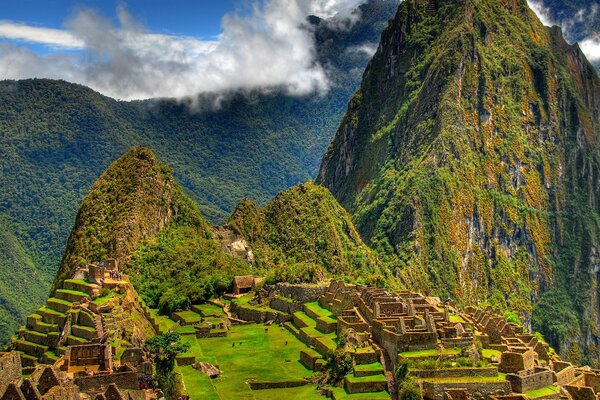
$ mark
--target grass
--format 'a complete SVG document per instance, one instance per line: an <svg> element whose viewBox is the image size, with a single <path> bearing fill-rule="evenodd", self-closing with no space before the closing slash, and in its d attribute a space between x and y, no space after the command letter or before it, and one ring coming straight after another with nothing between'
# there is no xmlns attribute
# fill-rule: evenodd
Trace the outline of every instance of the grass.
<svg viewBox="0 0 600 400"><path fill-rule="evenodd" d="M49 301L67 306L72 307L73 303L69 301L53 297L47 300Z"/></svg>
<svg viewBox="0 0 600 400"><path fill-rule="evenodd" d="M88 297L89 295L88 293L81 291L74 290L68 289L57 289L57 292L62 293L70 294L78 296L83 296Z"/></svg>
<svg viewBox="0 0 600 400"><path fill-rule="evenodd" d="M57 315L60 316L65 317L65 314L60 312L44 306L39 309L40 312Z"/></svg>
<svg viewBox="0 0 600 400"><path fill-rule="evenodd" d="M187 324L189 325L199 323L201 320L201 316L195 312L191 311L181 311L173 314L175 316L176 316L181 319Z"/></svg>
<svg viewBox="0 0 600 400"><path fill-rule="evenodd" d="M353 382L357 383L362 382L387 382L387 381L386 377L382 374L383 375L376 375L360 377L357 377L351 374L346 376L346 378L349 382Z"/></svg>
<svg viewBox="0 0 600 400"><path fill-rule="evenodd" d="M541 397L555 394L559 392L559 388L556 386L549 386L543 388L531 391L524 393L526 395L530 398L533 399Z"/></svg>
<svg viewBox="0 0 600 400"><path fill-rule="evenodd" d="M187 352L194 355L199 360L219 366L222 372L220 377L211 381L198 376L198 371L185 367L180 368L185 383L192 400L219 398L220 399L265 399L309 398L302 395L315 392L314 386L291 389L281 389L270 391L252 391L245 382L249 380L264 381L278 381L299 380L310 377L312 372L302 365L299 360L300 351L308 348L284 328L277 326L270 326L266 332L264 325L233 325L227 337L198 339L194 336L186 336L181 339L192 346ZM215 389L212 391L209 384Z"/></svg>
<svg viewBox="0 0 600 400"><path fill-rule="evenodd" d="M500 357L502 353L501 351L492 349L483 349L482 352L482 356L485 358L489 359L493 357Z"/></svg>
<svg viewBox="0 0 600 400"><path fill-rule="evenodd" d="M304 323L309 327L311 328L315 328L316 326L316 321L308 316L308 315L301 311L298 311L294 313L295 318L296 317Z"/></svg>
<svg viewBox="0 0 600 400"><path fill-rule="evenodd" d="M304 306L312 312L319 316L320 317L328 317L334 319L332 320L336 320L333 314L328 310L322 307L321 306L318 302L313 302L311 303L306 303Z"/></svg>
<svg viewBox="0 0 600 400"><path fill-rule="evenodd" d="M377 362L375 363L368 364L356 365L354 368L355 371L383 371L383 367L381 363Z"/></svg>
<svg viewBox="0 0 600 400"><path fill-rule="evenodd" d="M459 315L451 314L449 317L449 321L453 323L465 323L466 321L461 317Z"/></svg>
<svg viewBox="0 0 600 400"><path fill-rule="evenodd" d="M426 349L428 350L413 351L407 352L403 352L399 354L401 357L410 359L411 358L419 358L438 357L440 352L436 349ZM446 355L457 355L461 353L461 349L456 349L444 349L443 354Z"/></svg>
<svg viewBox="0 0 600 400"><path fill-rule="evenodd" d="M184 326L180 326L175 328L174 331L178 333L183 335L186 334L193 334L195 333L195 329L194 326L186 325Z"/></svg>
<svg viewBox="0 0 600 400"><path fill-rule="evenodd" d="M159 327L159 330L163 333L165 333L169 331L174 327L176 326L176 322L170 319L169 317L165 316L159 315L157 310L153 309L148 309L150 310L150 314L155 320Z"/></svg>
<svg viewBox="0 0 600 400"><path fill-rule="evenodd" d="M219 318L222 317L226 317L226 315L222 308L219 307L212 304L204 303L206 304L194 305L192 306L192 310L200 314L204 317L215 317Z"/></svg>
<svg viewBox="0 0 600 400"><path fill-rule="evenodd" d="M349 394L342 388L337 387L332 389L333 393L336 400L382 400L386 400L390 399L390 395L385 391L373 393L363 393Z"/></svg>
<svg viewBox="0 0 600 400"><path fill-rule="evenodd" d="M99 306L101 306L105 304L114 298L122 297L125 295L119 295L112 291L109 291L108 293L93 300L93 303Z"/></svg>
<svg viewBox="0 0 600 400"><path fill-rule="evenodd" d="M440 383L473 383L480 382L484 383L497 382L501 382L506 380L506 374L500 373L495 377L442 377L426 378L420 379L416 378L416 380L420 380L429 382Z"/></svg>

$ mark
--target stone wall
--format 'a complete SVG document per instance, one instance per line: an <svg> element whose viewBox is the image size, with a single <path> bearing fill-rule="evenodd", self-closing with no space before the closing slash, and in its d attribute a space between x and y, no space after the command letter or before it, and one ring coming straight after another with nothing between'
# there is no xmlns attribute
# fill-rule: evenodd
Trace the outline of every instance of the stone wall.
<svg viewBox="0 0 600 400"><path fill-rule="evenodd" d="M301 311L303 307L302 303L294 301L290 299L278 297L273 297L270 301L270 307L274 309L288 314L292 314L298 311Z"/></svg>
<svg viewBox="0 0 600 400"><path fill-rule="evenodd" d="M568 392L572 399L573 400L596 400L596 395L591 387L582 387L570 385L566 385L562 387Z"/></svg>
<svg viewBox="0 0 600 400"><path fill-rule="evenodd" d="M419 378L440 378L463 377L493 377L498 376L498 369L495 367L490 367L486 368L460 368L440 369L422 370L410 369L410 375Z"/></svg>
<svg viewBox="0 0 600 400"><path fill-rule="evenodd" d="M298 381L291 381L271 382L267 382L249 381L248 384L252 390L278 389L285 388L290 388L304 386L308 384L308 381L304 380Z"/></svg>
<svg viewBox="0 0 600 400"><path fill-rule="evenodd" d="M103 387L106 388L112 383L116 384L121 389L135 390L139 389L138 377L136 372L131 371L127 372L124 372L91 376L79 376L75 378L75 384L84 392L94 392L101 391Z"/></svg>
<svg viewBox="0 0 600 400"><path fill-rule="evenodd" d="M301 303L315 302L327 289L327 287L322 285L296 284L278 283L275 287L278 292L282 295L286 297L290 298Z"/></svg>
<svg viewBox="0 0 600 400"><path fill-rule="evenodd" d="M269 321L273 321L276 323L282 323L287 322L292 320L292 317L289 315L274 311L265 311L258 309L247 307L243 307L233 301L231 304L231 312L236 315L240 319L246 321L252 321L258 323L263 323Z"/></svg>
<svg viewBox="0 0 600 400"><path fill-rule="evenodd" d="M585 386L592 387L592 389L596 392L600 392L600 372L587 372L584 374L584 378Z"/></svg>
<svg viewBox="0 0 600 400"><path fill-rule="evenodd" d="M7 353L0 353L0 396L4 393L10 382L19 380L21 377L21 361L20 356L18 352L11 352Z"/></svg>
<svg viewBox="0 0 600 400"><path fill-rule="evenodd" d="M422 388L424 397L431 400L444 400L444 395L447 390L452 389L464 389L468 391L475 400L486 400L493 395L507 395L511 393L511 384L507 381L503 381L499 382L471 382L449 383L422 382Z"/></svg>
<svg viewBox="0 0 600 400"><path fill-rule="evenodd" d="M502 353L501 358L501 362L499 370L506 373L516 373L520 371L525 371L533 369L535 364L535 354L532 350L528 350L522 353L517 352L509 351Z"/></svg>
<svg viewBox="0 0 600 400"><path fill-rule="evenodd" d="M544 368L538 368L528 371L523 371L517 374L507 374L506 378L511 384L513 392L518 393L523 393L539 389L550 386L554 383L555 377L553 372Z"/></svg>

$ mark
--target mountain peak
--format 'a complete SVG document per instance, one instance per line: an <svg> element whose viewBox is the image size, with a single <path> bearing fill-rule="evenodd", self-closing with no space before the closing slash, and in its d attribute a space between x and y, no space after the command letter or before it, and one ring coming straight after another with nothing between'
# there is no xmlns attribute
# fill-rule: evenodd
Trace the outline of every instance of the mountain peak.
<svg viewBox="0 0 600 400"><path fill-rule="evenodd" d="M484 302L491 298L498 308L519 310L526 321L531 321L533 304L553 288L572 290L597 279L594 274L597 263L592 255L599 245L599 200L600 87L597 74L576 46L567 45L558 29L544 27L525 1L494 0L436 1L409 0L403 3L387 29L340 126L322 162L318 178L352 214L360 235L383 254L392 254L390 261L400 269L399 275L409 286L423 290L430 288L468 304ZM597 316L597 297L591 290L578 291L587 311ZM586 333L576 338L563 336L558 341L565 353L573 346L586 347ZM556 338L546 325L534 327ZM576 279L565 279L574 269L580 271ZM546 310L536 309L532 314L543 315Z"/></svg>
<svg viewBox="0 0 600 400"><path fill-rule="evenodd" d="M76 267L83 264L108 258L116 258L123 264L141 242L156 235L172 220L181 220L209 232L209 228L192 202L174 180L171 169L167 165L160 163L151 149L144 147L134 147L114 162L110 166L94 184L83 200L67 245L55 286L66 280Z"/></svg>

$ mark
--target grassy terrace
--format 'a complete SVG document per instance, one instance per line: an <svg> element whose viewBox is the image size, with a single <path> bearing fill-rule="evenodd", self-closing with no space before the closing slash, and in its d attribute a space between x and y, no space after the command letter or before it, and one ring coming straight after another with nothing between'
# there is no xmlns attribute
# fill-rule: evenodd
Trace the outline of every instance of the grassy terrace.
<svg viewBox="0 0 600 400"><path fill-rule="evenodd" d="M44 306L40 308L39 309L40 312L44 312L50 314L52 314L65 317L65 314L50 308Z"/></svg>
<svg viewBox="0 0 600 400"><path fill-rule="evenodd" d="M303 306L307 308L306 309L322 318L329 318L333 320L336 320L335 316L328 310L322 307L321 306L318 302L314 302L312 303L307 303Z"/></svg>
<svg viewBox="0 0 600 400"><path fill-rule="evenodd" d="M374 392L368 393L363 393L349 394L342 388L334 388L332 389L335 400L390 400L390 395L386 391L373 393Z"/></svg>
<svg viewBox="0 0 600 400"><path fill-rule="evenodd" d="M381 363L377 362L376 363L366 364L356 365L354 368L355 371L363 371L376 372L383 371L383 367Z"/></svg>
<svg viewBox="0 0 600 400"><path fill-rule="evenodd" d="M201 316L195 312L191 311L181 311L173 314L175 316L179 318L185 322L185 324L190 325L198 323L201 321Z"/></svg>
<svg viewBox="0 0 600 400"><path fill-rule="evenodd" d="M533 399L546 396L553 395L559 392L559 388L556 386L550 386L536 390L530 391L525 393L529 398Z"/></svg>
<svg viewBox="0 0 600 400"><path fill-rule="evenodd" d="M501 351L492 349L483 349L482 352L482 356L485 358L500 357L502 353Z"/></svg>
<svg viewBox="0 0 600 400"><path fill-rule="evenodd" d="M191 307L194 312L198 313L204 317L208 317L225 318L226 315L222 308L221 308L212 304L205 303L207 304L195 305Z"/></svg>
<svg viewBox="0 0 600 400"><path fill-rule="evenodd" d="M400 356L407 359L420 358L438 357L440 352L436 349L428 349L426 350L406 352L400 353ZM461 353L461 349L456 349L444 349L443 354L446 355L458 355Z"/></svg>
<svg viewBox="0 0 600 400"><path fill-rule="evenodd" d="M465 383L488 382L501 382L506 380L506 374L502 373L498 373L497 377L445 377L425 378L421 379L417 378L415 379L429 382L442 383Z"/></svg>
<svg viewBox="0 0 600 400"><path fill-rule="evenodd" d="M179 369L192 400L209 399L286 399L290 398L323 399L316 390L315 386L307 386L299 388L252 391L246 383L248 380L265 381L295 381L310 377L312 373L299 362L299 352L307 347L284 328L277 326L270 326L266 332L264 325L246 325L232 326L228 336L223 338L214 338L198 339L194 336L186 336L182 340L192 345L188 353L194 355L198 361L204 361L219 366L223 373L219 378L212 380L190 367L183 367Z"/></svg>
<svg viewBox="0 0 600 400"><path fill-rule="evenodd" d="M149 309L150 313L150 314L155 320L159 327L160 331L164 333L167 332L173 328L176 324L177 323L169 318L170 317L160 315L158 314L158 310L153 309Z"/></svg>

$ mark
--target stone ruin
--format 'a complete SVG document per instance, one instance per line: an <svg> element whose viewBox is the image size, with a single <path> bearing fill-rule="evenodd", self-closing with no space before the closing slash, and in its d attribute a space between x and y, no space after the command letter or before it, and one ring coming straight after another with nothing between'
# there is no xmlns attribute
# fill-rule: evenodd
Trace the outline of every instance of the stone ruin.
<svg viewBox="0 0 600 400"><path fill-rule="evenodd" d="M106 344L89 344L85 345L71 346L67 348L63 360L62 368L64 371L71 372L91 369L98 371L112 371L112 350L110 346Z"/></svg>

